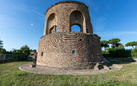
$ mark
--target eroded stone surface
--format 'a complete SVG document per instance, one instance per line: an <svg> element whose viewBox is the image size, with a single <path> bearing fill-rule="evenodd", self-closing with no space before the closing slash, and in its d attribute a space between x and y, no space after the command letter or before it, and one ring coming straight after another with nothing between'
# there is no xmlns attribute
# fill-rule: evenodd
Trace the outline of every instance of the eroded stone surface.
<svg viewBox="0 0 137 86"><path fill-rule="evenodd" d="M63 68L76 69L80 68L80 69L84 68L82 69L88 68L86 69L93 68L94 68L95 63L100 62L102 61L102 57L100 41L100 37L94 34L93 33L92 25L91 25L89 13L88 8L85 4L79 2L73 1L65 1L57 3L56 4L50 7L47 11L45 15L46 17L45 21L44 36L41 37L39 41L38 52L37 65L41 65L49 67ZM71 26L73 25L78 25L80 28L80 32L71 32Z"/></svg>

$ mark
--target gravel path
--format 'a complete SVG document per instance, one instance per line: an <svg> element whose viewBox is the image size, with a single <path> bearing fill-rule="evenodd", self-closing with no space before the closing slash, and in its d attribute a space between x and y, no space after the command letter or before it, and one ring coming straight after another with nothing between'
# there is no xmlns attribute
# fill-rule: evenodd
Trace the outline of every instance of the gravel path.
<svg viewBox="0 0 137 86"><path fill-rule="evenodd" d="M97 74L109 72L119 70L123 67L120 65L114 65L108 68L111 68L111 70L107 69L96 70L94 69L87 69L73 70L61 69L55 68L51 68L43 66L41 66L37 65L36 68L32 68L32 64L30 63L28 64L26 64L19 66L19 69L25 71L33 73L44 74L59 75L88 75Z"/></svg>

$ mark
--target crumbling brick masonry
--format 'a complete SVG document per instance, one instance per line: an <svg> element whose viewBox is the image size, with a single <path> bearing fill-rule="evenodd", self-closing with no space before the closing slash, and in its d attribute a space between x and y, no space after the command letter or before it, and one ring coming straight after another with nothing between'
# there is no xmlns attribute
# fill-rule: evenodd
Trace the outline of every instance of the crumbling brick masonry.
<svg viewBox="0 0 137 86"><path fill-rule="evenodd" d="M90 19L88 8L86 5L80 2L72 1L61 1L63 2L59 2L53 5L49 8L48 9L45 14L46 18L45 21L44 36L41 37L39 41L38 52L37 65L41 65L50 67L63 68L69 68L73 69L78 68L93 68L95 64L102 61L101 47L100 42L100 37L94 34L93 33L93 29L91 24ZM80 28L80 32L72 32L70 27L74 25L78 25Z"/></svg>

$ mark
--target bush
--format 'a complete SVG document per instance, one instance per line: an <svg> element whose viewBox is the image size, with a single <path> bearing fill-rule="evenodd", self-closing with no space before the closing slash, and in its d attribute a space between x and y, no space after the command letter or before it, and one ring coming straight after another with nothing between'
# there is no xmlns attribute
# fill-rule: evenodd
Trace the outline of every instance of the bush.
<svg viewBox="0 0 137 86"><path fill-rule="evenodd" d="M131 53L132 57L136 57L137 59L137 48L136 48L132 50Z"/></svg>
<svg viewBox="0 0 137 86"><path fill-rule="evenodd" d="M118 48L114 48L116 49L111 49L109 52L109 56L112 57L130 57L131 55L131 50L126 50L123 48L124 49Z"/></svg>
<svg viewBox="0 0 137 86"><path fill-rule="evenodd" d="M113 48L115 49L111 49L108 51L102 51L102 55L105 57L131 57L131 50L126 50L123 48Z"/></svg>
<svg viewBox="0 0 137 86"><path fill-rule="evenodd" d="M109 57L109 51L102 51L102 55L105 57Z"/></svg>

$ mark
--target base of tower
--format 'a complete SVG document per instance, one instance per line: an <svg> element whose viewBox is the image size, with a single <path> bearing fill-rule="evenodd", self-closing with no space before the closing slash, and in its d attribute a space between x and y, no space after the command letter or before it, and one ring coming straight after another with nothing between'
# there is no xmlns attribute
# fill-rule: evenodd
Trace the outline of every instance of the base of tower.
<svg viewBox="0 0 137 86"><path fill-rule="evenodd" d="M101 70L99 67L99 63L96 64L93 69L63 69L50 67L38 65L36 65L36 68L32 68L31 63L27 64L25 64L20 66L19 69L25 71L33 73L41 74L45 74L58 75L87 75L98 74L103 73L110 72L118 70L119 70L123 67L121 65L117 65L115 64L111 66L107 67L106 65L102 65L103 67Z"/></svg>

